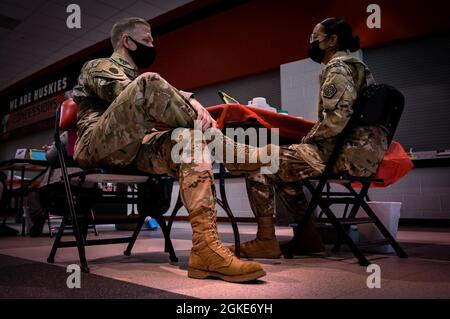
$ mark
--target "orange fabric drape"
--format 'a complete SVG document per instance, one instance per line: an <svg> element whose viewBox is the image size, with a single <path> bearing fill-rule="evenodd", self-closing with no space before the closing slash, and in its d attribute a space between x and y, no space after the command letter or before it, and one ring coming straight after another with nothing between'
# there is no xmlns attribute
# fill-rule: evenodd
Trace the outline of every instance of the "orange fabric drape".
<svg viewBox="0 0 450 319"><path fill-rule="evenodd" d="M211 115L216 121L219 129L223 129L226 122L243 122L251 120L256 121L265 127L270 128L278 128L280 137L292 140L297 140L299 144L303 136L305 136L315 123L301 118L273 112L256 107L247 106L236 104L223 104L208 107L207 108ZM406 152L400 144L396 141L392 141L391 145L386 153L377 173L376 178L384 179L384 183L372 183L372 187L385 187L395 183L409 172L414 166ZM169 129L162 123L158 122L156 128L160 130ZM358 183L353 185L358 188Z"/></svg>
<svg viewBox="0 0 450 319"><path fill-rule="evenodd" d="M280 137L301 141L302 137L306 135L315 123L297 117L276 113L259 108L234 104L222 104L206 108L217 122L217 126L222 130L226 122L242 122L250 120L255 120L267 128L278 128ZM371 187L384 187L393 184L403 177L413 168L413 164L403 147L396 141L392 141L391 145L386 153L377 173L376 178L384 179L384 183L373 183Z"/></svg>

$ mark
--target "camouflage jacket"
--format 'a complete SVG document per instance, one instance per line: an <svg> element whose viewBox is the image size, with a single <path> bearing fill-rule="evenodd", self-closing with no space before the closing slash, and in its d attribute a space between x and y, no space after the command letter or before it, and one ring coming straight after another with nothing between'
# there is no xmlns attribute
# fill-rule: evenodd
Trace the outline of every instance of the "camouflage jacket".
<svg viewBox="0 0 450 319"><path fill-rule="evenodd" d="M322 171L334 147L337 135L342 131L353 113L353 105L357 98L359 92L366 87L375 83L373 76L364 63L348 52L338 51L325 67L321 75L320 86L320 93L318 107L318 121L299 145L295 148L308 163L315 168ZM334 172L345 172L357 176L371 176L375 173L387 149L387 135L381 128L374 126L362 126L352 130L345 142L343 150L334 168Z"/></svg>
<svg viewBox="0 0 450 319"><path fill-rule="evenodd" d="M111 57L92 60L85 63L80 72L77 85L73 89L73 99L78 104L77 125L78 143L84 135L89 133L98 119L105 111L114 100L139 74L137 69L115 52ZM193 97L193 93L179 91L187 99Z"/></svg>

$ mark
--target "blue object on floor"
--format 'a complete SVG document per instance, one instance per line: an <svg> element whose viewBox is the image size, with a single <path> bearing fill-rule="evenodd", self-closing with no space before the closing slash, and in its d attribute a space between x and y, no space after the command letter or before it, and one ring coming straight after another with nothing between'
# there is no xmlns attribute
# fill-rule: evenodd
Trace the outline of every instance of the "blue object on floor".
<svg viewBox="0 0 450 319"><path fill-rule="evenodd" d="M148 223L150 230L156 230L159 226L159 225L155 219L151 218L150 218L148 222Z"/></svg>

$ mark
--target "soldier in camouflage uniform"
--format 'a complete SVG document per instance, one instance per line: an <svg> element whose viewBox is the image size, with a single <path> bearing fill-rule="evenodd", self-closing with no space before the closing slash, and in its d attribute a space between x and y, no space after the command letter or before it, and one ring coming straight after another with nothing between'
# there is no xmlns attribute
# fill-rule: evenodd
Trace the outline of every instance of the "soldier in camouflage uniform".
<svg viewBox="0 0 450 319"><path fill-rule="evenodd" d="M321 74L318 110L318 121L303 139L302 143L280 148L280 169L275 175L264 175L257 173L248 174L246 181L251 207L258 221L257 239L241 244L241 256L256 258L278 258L282 252L275 236L274 217L274 188L287 208L294 216L296 222L300 221L307 205L302 189L292 186L289 182L320 176L333 149L337 136L343 129L352 115L352 107L360 91L375 82L366 65L351 53L359 49L359 38L353 37L351 26L342 19L329 18L315 26L310 42L309 55L317 63L324 63L325 67ZM385 131L375 126L365 126L353 129L344 144L343 151L337 161L334 172L366 177L374 175L387 149L387 137ZM321 239L314 227L314 223L311 219L302 235L299 243L295 243L297 252L302 253L318 252L324 249Z"/></svg>
<svg viewBox="0 0 450 319"><path fill-rule="evenodd" d="M132 166L152 174L166 174L178 178L183 202L188 212L193 231L193 245L189 259L188 276L194 278L216 277L233 282L242 282L254 280L266 274L259 263L242 261L235 257L231 251L223 246L217 235L215 197L211 160L207 158L199 162L175 163L171 157L171 149L177 141L171 138L172 130L157 132L154 128L156 120L160 120L172 128L186 128L188 134L194 134L194 121L199 121L203 130L216 126L215 122L201 104L193 98L193 94L177 90L158 74L149 72L138 75L138 68L147 68L153 60L155 54L150 28L146 21L138 18L127 18L115 24L111 33L111 39L115 52L111 57L88 61L82 68L78 82L73 91L75 102L79 105L78 114L78 137L75 147L74 157L82 168ZM246 168L243 163L240 168Z"/></svg>

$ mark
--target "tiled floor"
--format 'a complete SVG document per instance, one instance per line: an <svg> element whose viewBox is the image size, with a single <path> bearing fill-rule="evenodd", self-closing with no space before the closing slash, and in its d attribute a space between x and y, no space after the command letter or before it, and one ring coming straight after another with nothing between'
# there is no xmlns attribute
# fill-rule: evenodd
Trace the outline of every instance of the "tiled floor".
<svg viewBox="0 0 450 319"><path fill-rule="evenodd" d="M125 244L87 247L87 255L92 273L109 278L198 298L391 298L450 298L450 229L403 229L399 231L398 239L409 255L409 259L400 259L392 255L369 255L369 259L381 267L381 288L368 289L366 281L369 275L365 268L358 265L355 258L348 252L342 252L338 255L320 255L312 257L298 257L294 259L260 260L268 275L253 284L234 284L216 280L195 280L187 277L187 264L191 241L191 232L189 224L185 222L176 222L173 227L172 236L174 246L179 259L179 263L170 263L167 254L162 252L164 243L160 231L142 231L130 258L123 255ZM45 263L53 240L46 236L38 238L20 237L8 237L0 238L0 254L12 256ZM68 264L77 263L77 252L75 248L63 248L58 251L55 265L61 266L61 272L65 272ZM241 223L239 227L242 241L251 239L256 229L255 225ZM231 227L226 224L218 224L222 240L227 244L231 244L233 239ZM102 228L99 235L103 238L121 235L129 232L121 231L114 231L110 228ZM277 236L281 239L288 239L293 231L286 227L277 227Z"/></svg>

